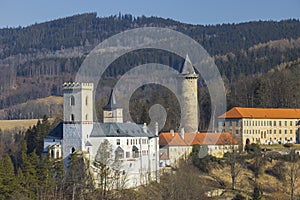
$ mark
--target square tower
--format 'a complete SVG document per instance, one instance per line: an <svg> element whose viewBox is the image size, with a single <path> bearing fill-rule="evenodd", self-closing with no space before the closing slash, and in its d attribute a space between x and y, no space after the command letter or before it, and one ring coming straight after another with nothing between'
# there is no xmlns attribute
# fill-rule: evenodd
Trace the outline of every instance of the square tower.
<svg viewBox="0 0 300 200"><path fill-rule="evenodd" d="M73 82L71 83L64 83L63 87L64 105L64 122L77 123L93 122L93 83L83 83Z"/></svg>
<svg viewBox="0 0 300 200"><path fill-rule="evenodd" d="M88 151L87 144L88 144L88 140L93 128L93 83L80 83L74 82L72 83L64 83L63 87L64 99L64 113L63 136L63 142L62 147L63 159L66 160L70 154L76 151Z"/></svg>

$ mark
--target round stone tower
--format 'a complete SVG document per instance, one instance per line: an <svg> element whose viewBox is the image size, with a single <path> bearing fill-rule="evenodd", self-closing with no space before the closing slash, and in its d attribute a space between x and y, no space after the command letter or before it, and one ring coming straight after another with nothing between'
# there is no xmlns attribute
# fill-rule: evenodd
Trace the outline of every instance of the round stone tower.
<svg viewBox="0 0 300 200"><path fill-rule="evenodd" d="M198 132L198 107L197 86L198 74L196 74L188 55L187 54L185 61L181 70L180 77L182 81L181 90L182 99L181 100L181 129L183 128L185 133L193 133Z"/></svg>

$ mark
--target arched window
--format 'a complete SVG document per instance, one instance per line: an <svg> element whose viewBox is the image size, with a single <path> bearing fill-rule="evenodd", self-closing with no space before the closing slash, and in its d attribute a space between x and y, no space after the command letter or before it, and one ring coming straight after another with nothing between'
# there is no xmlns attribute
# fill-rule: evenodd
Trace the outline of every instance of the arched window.
<svg viewBox="0 0 300 200"><path fill-rule="evenodd" d="M85 103L87 107L88 104L88 96L86 96Z"/></svg>
<svg viewBox="0 0 300 200"><path fill-rule="evenodd" d="M70 102L71 106L74 106L75 104L75 97L72 95L70 98Z"/></svg>
<svg viewBox="0 0 300 200"><path fill-rule="evenodd" d="M54 155L54 150L52 148L50 152L50 156L53 160L55 158Z"/></svg>
<svg viewBox="0 0 300 200"><path fill-rule="evenodd" d="M58 149L56 152L56 158L59 158L60 157L60 153Z"/></svg>
<svg viewBox="0 0 300 200"><path fill-rule="evenodd" d="M119 145L115 151L115 159L117 160L125 158L124 157L124 151Z"/></svg>
<svg viewBox="0 0 300 200"><path fill-rule="evenodd" d="M75 152L75 148L73 146L71 149L71 153L74 153Z"/></svg>
<svg viewBox="0 0 300 200"><path fill-rule="evenodd" d="M74 114L71 114L70 118L71 122L74 122L75 121L75 117Z"/></svg>

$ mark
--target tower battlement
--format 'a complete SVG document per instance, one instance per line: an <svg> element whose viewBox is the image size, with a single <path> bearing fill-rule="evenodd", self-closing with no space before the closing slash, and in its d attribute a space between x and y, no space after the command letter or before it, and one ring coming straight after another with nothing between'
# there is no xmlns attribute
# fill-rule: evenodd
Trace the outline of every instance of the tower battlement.
<svg viewBox="0 0 300 200"><path fill-rule="evenodd" d="M181 77L184 79L198 79L199 77L199 75L195 73L191 74L181 74Z"/></svg>
<svg viewBox="0 0 300 200"><path fill-rule="evenodd" d="M71 82L64 82L63 85L63 89L66 90L82 89L93 89L93 83L87 83Z"/></svg>

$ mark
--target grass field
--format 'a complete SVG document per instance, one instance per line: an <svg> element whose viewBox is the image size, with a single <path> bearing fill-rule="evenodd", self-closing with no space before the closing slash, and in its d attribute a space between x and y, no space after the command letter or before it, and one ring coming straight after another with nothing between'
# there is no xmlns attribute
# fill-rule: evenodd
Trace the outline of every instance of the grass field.
<svg viewBox="0 0 300 200"><path fill-rule="evenodd" d="M3 130L22 129L28 129L31 125L31 127L37 123L38 119L29 119L27 120L0 120L0 129ZM50 120L51 122L51 119Z"/></svg>

